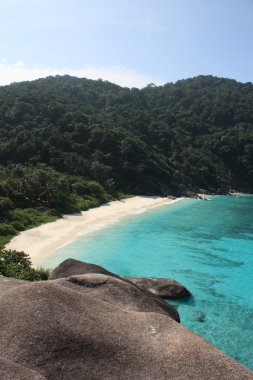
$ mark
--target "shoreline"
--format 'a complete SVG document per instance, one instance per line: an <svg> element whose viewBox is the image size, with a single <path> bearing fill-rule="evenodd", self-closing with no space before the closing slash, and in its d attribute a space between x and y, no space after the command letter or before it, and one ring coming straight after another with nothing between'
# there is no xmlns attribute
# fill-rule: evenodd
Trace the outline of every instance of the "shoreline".
<svg viewBox="0 0 253 380"><path fill-rule="evenodd" d="M84 211L77 215L65 215L61 218L53 222L47 223L31 229L22 232L11 240L4 248L7 249L23 251L29 255L32 263L33 268L39 266L41 261L52 254L58 249L68 244L81 235L85 235L102 229L119 222L122 218L133 215L137 215L158 207L164 206L176 203L184 198L169 199L169 198L141 196L134 197L110 202L95 208Z"/></svg>

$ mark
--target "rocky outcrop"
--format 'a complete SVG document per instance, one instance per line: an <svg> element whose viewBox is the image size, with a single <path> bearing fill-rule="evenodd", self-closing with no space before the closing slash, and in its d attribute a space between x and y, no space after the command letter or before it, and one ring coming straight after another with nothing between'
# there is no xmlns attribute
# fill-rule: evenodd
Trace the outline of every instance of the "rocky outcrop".
<svg viewBox="0 0 253 380"><path fill-rule="evenodd" d="M104 274L131 282L140 288L146 290L159 297L164 298L177 298L191 296L191 293L182 285L176 281L172 279L159 278L145 277L131 277L119 276L111 272L100 266L93 264L82 262L78 260L72 259L67 259L57 266L51 274L49 279L55 279L63 277L67 277L73 275L79 274L96 273Z"/></svg>
<svg viewBox="0 0 253 380"><path fill-rule="evenodd" d="M148 292L142 290L133 284L117 277L102 273L86 273L44 282L18 284L0 293L0 378L18 380L67 380L71 379L82 380L88 379L129 380L164 379L246 380L253 379L253 373L245 368L210 344L175 321L164 308L159 306Z"/></svg>
<svg viewBox="0 0 253 380"><path fill-rule="evenodd" d="M2 370L2 379L8 379L7 374L20 369L23 376L11 378L23 379L27 373L27 379L87 379L217 379L253 379L251 373L202 339L178 324L161 309L145 300L144 293L138 293L137 288L117 278L102 274L87 274L58 280L38 283L28 283L3 292L0 297L0 321L1 325L0 336L0 354L6 364ZM10 363L15 363L12 370Z"/></svg>
<svg viewBox="0 0 253 380"><path fill-rule="evenodd" d="M174 279L161 278L145 277L122 277L132 282L140 288L145 289L159 297L167 299L170 298L177 298L188 297L192 294L182 285Z"/></svg>
<svg viewBox="0 0 253 380"><path fill-rule="evenodd" d="M0 357L0 379L5 380L46 380L46 378L38 373L25 367L25 366L17 364L13 361L3 358Z"/></svg>
<svg viewBox="0 0 253 380"><path fill-rule="evenodd" d="M170 317L179 323L179 315L175 308L157 297L152 295L148 292L144 291L133 284L125 281L120 278L118 278L102 274L94 273L88 273L90 274L76 275L68 277L67 280L81 286L82 292L88 292L92 291L93 296L101 298L102 300L124 308L138 311L159 313Z"/></svg>
<svg viewBox="0 0 253 380"><path fill-rule="evenodd" d="M104 275L105 278L110 277L111 279L114 278L120 280L117 285L122 284L120 286L122 291L121 294L121 299L124 299L123 294L123 290L131 289L132 293L134 292L134 288L137 288L137 293L146 299L150 300L164 310L174 319L179 322L180 321L179 316L175 308L162 300L156 295L151 293L144 287L141 288L136 286L135 284L113 273L108 271L104 268L100 266L93 264L82 262L71 258L64 261L56 267L50 276L50 280L62 278L68 278L71 282L79 281L82 275L84 275L83 279L85 280L85 275L92 274L94 279L94 275ZM94 282L90 280L93 277L89 276L89 285L84 285L87 287L93 287ZM111 286L112 280L106 284ZM107 287L107 293L110 294L108 286ZM113 284L111 291L115 290ZM100 278L98 276L95 278ZM116 283L114 280L114 284Z"/></svg>
<svg viewBox="0 0 253 380"><path fill-rule="evenodd" d="M3 277L5 276L0 275L0 294L3 291L5 291L14 287L25 284L27 281L15 279L16 278Z"/></svg>
<svg viewBox="0 0 253 380"><path fill-rule="evenodd" d="M112 276L120 278L116 275L100 266L93 264L84 262L70 258L65 260L61 263L54 269L50 275L49 279L51 280L59 278L64 278L68 277L72 275L83 274L94 273L98 273Z"/></svg>

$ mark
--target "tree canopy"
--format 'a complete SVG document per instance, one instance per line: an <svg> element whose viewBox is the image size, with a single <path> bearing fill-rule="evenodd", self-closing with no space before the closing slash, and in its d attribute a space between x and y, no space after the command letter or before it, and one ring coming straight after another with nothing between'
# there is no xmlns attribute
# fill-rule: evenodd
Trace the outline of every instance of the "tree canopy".
<svg viewBox="0 0 253 380"><path fill-rule="evenodd" d="M95 81L67 76L56 76L30 82L16 83L0 88L0 249L19 231L56 219L63 212L74 212L87 209L118 197L120 193L153 195L182 194L188 190L204 189L215 192L232 188L253 193L253 83L239 83L233 80L208 76L201 76L159 86L150 85L140 90L136 88L124 88L102 80ZM11 273L12 269L6 261L7 273ZM2 251L2 259L6 260L6 251Z"/></svg>
<svg viewBox="0 0 253 380"><path fill-rule="evenodd" d="M74 211L81 207L86 208L108 199L119 191L135 194L164 194L181 192L185 189L205 188L213 192L220 188L252 191L253 177L253 87L251 83L239 83L233 80L208 76L202 76L160 86L149 85L141 90L124 88L102 80L96 81L65 76L56 76L30 82L16 83L0 88L0 208L2 222L18 208L28 208L67 209Z"/></svg>
<svg viewBox="0 0 253 380"><path fill-rule="evenodd" d="M60 173L96 181L109 192L113 189L135 193L164 193L177 190L181 185L188 188L198 187L216 190L221 187L252 190L253 176L253 85L249 83L242 84L232 80L207 76L202 76L156 87L148 86L141 90L124 88L102 80L96 81L65 76L56 76L31 82L15 83L9 86L0 87L0 164L7 166L17 164L36 168L42 164ZM47 188L47 179L37 170L32 181L42 183L41 192L38 196L51 203L57 180Z"/></svg>

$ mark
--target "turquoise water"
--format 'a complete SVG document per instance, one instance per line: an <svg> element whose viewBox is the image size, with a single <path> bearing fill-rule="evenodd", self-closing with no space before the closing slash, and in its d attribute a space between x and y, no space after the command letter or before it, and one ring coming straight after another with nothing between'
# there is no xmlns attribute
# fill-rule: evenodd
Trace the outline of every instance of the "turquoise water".
<svg viewBox="0 0 253 380"><path fill-rule="evenodd" d="M177 302L182 324L188 327L249 368L253 369L253 207L253 196L247 195L240 198L221 196L212 197L212 201L207 202L189 199L178 203L131 217L126 218L118 224L87 236L79 238L75 241L57 251L42 264L48 267L53 267L66 258L72 257L81 260L102 265L111 271L122 275L135 276L146 276L169 277L174 278L185 285L193 294L192 299Z"/></svg>

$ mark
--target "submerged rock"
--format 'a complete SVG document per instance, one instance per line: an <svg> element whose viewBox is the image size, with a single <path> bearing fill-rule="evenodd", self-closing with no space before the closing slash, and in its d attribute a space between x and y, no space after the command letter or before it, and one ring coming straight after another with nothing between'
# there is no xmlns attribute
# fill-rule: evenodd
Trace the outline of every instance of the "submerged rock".
<svg viewBox="0 0 253 380"><path fill-rule="evenodd" d="M205 322L206 321L206 317L204 313L203 312L199 312L197 315L196 320L199 322Z"/></svg>
<svg viewBox="0 0 253 380"><path fill-rule="evenodd" d="M253 379L253 373L245 368L200 337L179 324L169 316L167 311L154 302L151 295L134 285L122 279L105 274L89 273L83 275L76 275L55 280L18 285L0 293L0 379L30 380L109 379L143 380L150 379L165 380L169 379L242 380Z"/></svg>

